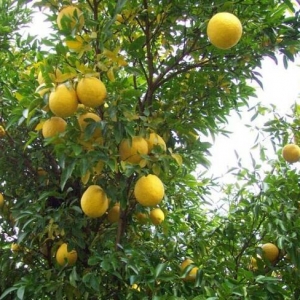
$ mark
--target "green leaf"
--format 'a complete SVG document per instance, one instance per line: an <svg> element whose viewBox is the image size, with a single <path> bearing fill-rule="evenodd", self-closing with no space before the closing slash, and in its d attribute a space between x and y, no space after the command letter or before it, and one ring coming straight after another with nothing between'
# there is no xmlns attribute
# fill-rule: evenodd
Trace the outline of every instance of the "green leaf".
<svg viewBox="0 0 300 300"><path fill-rule="evenodd" d="M195 297L191 300L206 300L205 296L204 295L200 295Z"/></svg>
<svg viewBox="0 0 300 300"><path fill-rule="evenodd" d="M19 289L18 287L17 294L18 299L23 300L24 298L25 290L25 286L21 286Z"/></svg>
<svg viewBox="0 0 300 300"><path fill-rule="evenodd" d="M146 39L147 38L143 35L142 35L139 37L130 44L129 47L130 54L138 58L144 58L145 56L144 47Z"/></svg>
<svg viewBox="0 0 300 300"><path fill-rule="evenodd" d="M154 274L155 278L159 277L162 272L164 272L168 265L167 263L161 263L157 265L155 269Z"/></svg>
<svg viewBox="0 0 300 300"><path fill-rule="evenodd" d="M8 288L1 294L0 299L4 299L7 295L14 291L18 290L18 287L13 287L15 286Z"/></svg>
<svg viewBox="0 0 300 300"><path fill-rule="evenodd" d="M78 275L76 271L76 267L73 267L72 272L70 274L69 279L70 283L73 287L77 287L76 281L78 281L80 277Z"/></svg>
<svg viewBox="0 0 300 300"><path fill-rule="evenodd" d="M74 170L76 163L76 161L74 160L64 168L63 169L61 177L60 186L62 190L63 190L67 181L71 176Z"/></svg>
<svg viewBox="0 0 300 300"><path fill-rule="evenodd" d="M98 257L94 256L93 256L89 258L88 261L88 265L92 266L100 264L102 260Z"/></svg>
<svg viewBox="0 0 300 300"><path fill-rule="evenodd" d="M255 278L255 281L259 283L270 282L278 282L279 280L278 278L274 277L259 275Z"/></svg>

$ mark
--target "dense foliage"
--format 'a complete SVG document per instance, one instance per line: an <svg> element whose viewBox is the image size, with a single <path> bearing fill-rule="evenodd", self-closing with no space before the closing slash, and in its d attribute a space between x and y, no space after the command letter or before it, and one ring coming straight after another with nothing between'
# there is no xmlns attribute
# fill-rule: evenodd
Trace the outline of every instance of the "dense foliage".
<svg viewBox="0 0 300 300"><path fill-rule="evenodd" d="M232 171L237 183L222 187L219 199L211 199L211 192L218 187L218 182L203 173L196 177L193 172L200 166L210 168L208 138L227 133L226 123L231 111L248 105L249 97L256 95L251 80L261 84L258 70L264 57L282 58L286 67L299 51L299 14L289 0L205 1L159 0L75 1L85 20L82 31L79 16L75 13L79 25L71 30L67 21L60 31L55 20L61 8L71 1L41 0L29 6L28 1L1 0L0 5L0 124L7 132L0 140L0 190L5 200L0 219L0 299L276 299L298 299L300 273L299 170L281 159L280 148L297 136L299 124L299 108L295 107L295 116L279 116L274 112L274 120L268 121L260 134L272 140L278 159L270 160L261 144L261 162L253 161L253 170L240 165ZM83 137L77 119L78 112L67 119L67 130L58 137L44 139L41 132L43 122L53 115L48 105L50 91L61 82L75 85L83 76L99 76L107 88L106 102L92 111L101 117L101 122L89 122ZM138 222L137 213L150 213L150 208L139 205L134 198L132 191L138 178L146 174L156 174L165 185L165 196L160 205L166 217L160 226ZM207 21L219 11L228 11L237 15L243 26L243 36L239 43L229 50L220 50L210 44L206 32ZM120 202L120 216L117 223L109 223L107 216L91 219L83 214L80 205L81 194L92 184L101 186L110 200L110 207ZM167 152L157 147L137 165L120 161L118 148L122 139L139 135L147 138L151 129L166 141ZM45 14L53 26L47 38L22 35L21 28L29 22L33 10ZM58 266L54 255L63 241L77 250L78 260L74 266ZM271 263L262 259L260 245L269 242L276 244L281 251L277 260ZM188 256L199 267L195 281L183 280L192 267L180 271L180 264ZM87 144L94 132L101 129L102 143ZM255 116L264 114L268 108L257 106L250 108ZM227 207L226 213L216 210L213 203L220 201ZM271 165L271 171L262 174L261 164ZM92 174L99 160L104 168ZM251 266L251 256L257 259L257 267ZM19 246L11 251L13 241ZM38 83L39 71L44 79Z"/></svg>

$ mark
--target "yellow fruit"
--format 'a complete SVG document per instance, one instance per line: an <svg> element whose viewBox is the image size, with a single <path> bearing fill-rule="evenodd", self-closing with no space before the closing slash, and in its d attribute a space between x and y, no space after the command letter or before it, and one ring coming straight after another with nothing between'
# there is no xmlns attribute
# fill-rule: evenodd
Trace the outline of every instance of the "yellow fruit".
<svg viewBox="0 0 300 300"><path fill-rule="evenodd" d="M251 257L250 266L249 264L249 269L254 271L258 270L258 266L257 261L254 257Z"/></svg>
<svg viewBox="0 0 300 300"><path fill-rule="evenodd" d="M49 107L52 113L57 116L60 117L64 118L72 116L75 112L77 110L78 104L77 96L75 91L72 87L68 87L64 84L60 84L62 85L57 86L55 90L50 94L49 99Z"/></svg>
<svg viewBox="0 0 300 300"><path fill-rule="evenodd" d="M78 115L78 122L80 127L82 131L84 131L86 127L89 123L90 119L95 120L93 121L97 122L101 121L101 118L96 114L91 112L87 112L83 114L82 113L79 117Z"/></svg>
<svg viewBox="0 0 300 300"><path fill-rule="evenodd" d="M186 259L181 263L180 267L181 271L185 271L183 270L189 265L194 263L194 261L190 259Z"/></svg>
<svg viewBox="0 0 300 300"><path fill-rule="evenodd" d="M198 267L194 267L185 278L184 280L189 281L194 281L196 278L197 273L199 268Z"/></svg>
<svg viewBox="0 0 300 300"><path fill-rule="evenodd" d="M150 175L140 177L136 183L134 189L134 194L136 199L141 205L146 206L154 206L160 203L162 200L164 196L164 186L161 180L155 175L149 174Z"/></svg>
<svg viewBox="0 0 300 300"><path fill-rule="evenodd" d="M162 137L157 134L153 132L151 132L148 139L146 139L146 140L148 144L148 149L149 153L151 152L153 148L157 145L161 147L163 151L166 151L166 144Z"/></svg>
<svg viewBox="0 0 300 300"><path fill-rule="evenodd" d="M100 79L93 77L85 77L87 78L83 78L78 82L76 90L79 101L86 106L94 108L99 106L103 104L107 94L106 88L102 81Z"/></svg>
<svg viewBox="0 0 300 300"><path fill-rule="evenodd" d="M135 136L131 138L133 139L123 139L120 144L119 149L120 160L125 161L133 164L137 164L142 160L142 156L140 155L144 155L148 154L148 145L145 139L139 136Z"/></svg>
<svg viewBox="0 0 300 300"><path fill-rule="evenodd" d="M147 214L139 212L139 213L136 214L136 218L139 223L142 224L146 224L148 222L148 218Z"/></svg>
<svg viewBox="0 0 300 300"><path fill-rule="evenodd" d="M282 155L285 161L286 161L290 163L294 163L298 161L299 161L300 157L300 148L298 145L294 144L288 144L284 146L282 150Z"/></svg>
<svg viewBox="0 0 300 300"><path fill-rule="evenodd" d="M42 128L42 134L44 138L48 138L53 137L65 131L67 124L65 120L59 117L51 117L51 118L45 121Z"/></svg>
<svg viewBox="0 0 300 300"><path fill-rule="evenodd" d="M100 122L101 120L101 119L97 114L89 112L82 114L79 116L78 117L78 121L81 131L85 132L85 129L90 122L93 122L88 119L90 119L94 120L96 122ZM97 138L101 136L101 132L100 128L96 128L92 136L92 138Z"/></svg>
<svg viewBox="0 0 300 300"><path fill-rule="evenodd" d="M77 111L81 112L79 113L84 113L88 111L90 108L87 108L84 104L80 103L79 102Z"/></svg>
<svg viewBox="0 0 300 300"><path fill-rule="evenodd" d="M151 210L150 214L150 218L152 222L154 225L158 225L162 223L164 221L165 217L164 213L163 212L160 208L156 208L152 210Z"/></svg>
<svg viewBox="0 0 300 300"><path fill-rule="evenodd" d="M271 243L267 243L262 245L263 258L271 262L273 262L278 258L279 254L279 250L276 245L275 245Z"/></svg>
<svg viewBox="0 0 300 300"><path fill-rule="evenodd" d="M2 193L0 193L0 210L4 205L4 198Z"/></svg>
<svg viewBox="0 0 300 300"><path fill-rule="evenodd" d="M38 176L43 177L47 175L48 174L47 171L46 172L43 168L39 167L37 171Z"/></svg>
<svg viewBox="0 0 300 300"><path fill-rule="evenodd" d="M81 10L74 6L67 6L60 10L58 14L57 19L57 23L58 27L60 30L65 29L70 29L70 31L71 31L76 28L80 31L83 28L85 20Z"/></svg>
<svg viewBox="0 0 300 300"><path fill-rule="evenodd" d="M193 267L189 272L187 276L183 279L186 281L191 281L195 280L197 272L199 268L197 267ZM182 273L186 268L188 266L190 266L188 265L195 263L190 259L186 259L181 263L180 268Z"/></svg>
<svg viewBox="0 0 300 300"><path fill-rule="evenodd" d="M230 13L226 12L221 12L216 14L209 20L207 28L207 34L210 41L215 47L222 49L228 49L236 45L239 41L242 35L242 25L239 19L234 15Z"/></svg>
<svg viewBox="0 0 300 300"><path fill-rule="evenodd" d="M85 215L89 217L94 218L100 217L107 211L108 207L108 199L105 192L103 190L100 186L96 185L90 185L83 194L81 198L81 207Z"/></svg>
<svg viewBox="0 0 300 300"><path fill-rule="evenodd" d="M6 135L6 131L5 130L3 127L4 126L0 126L0 138L4 137Z"/></svg>
<svg viewBox="0 0 300 300"><path fill-rule="evenodd" d="M132 284L131 288L139 292L140 292L140 287L135 283L136 284Z"/></svg>
<svg viewBox="0 0 300 300"><path fill-rule="evenodd" d="M116 23L118 24L119 23L123 23L124 21L124 19L122 15L121 14L117 14L116 17Z"/></svg>
<svg viewBox="0 0 300 300"><path fill-rule="evenodd" d="M115 204L108 212L108 220L110 223L114 223L118 222L120 215L120 206L119 204Z"/></svg>
<svg viewBox="0 0 300 300"><path fill-rule="evenodd" d="M16 243L12 243L11 246L11 251L14 252L18 252L22 250L20 249L22 249L20 245Z"/></svg>
<svg viewBox="0 0 300 300"><path fill-rule="evenodd" d="M68 251L68 247L67 243L62 243L64 244L61 244L56 253L56 260L59 265L63 266L68 265L66 266L71 266L75 264L77 260L78 256L76 250L74 250Z"/></svg>

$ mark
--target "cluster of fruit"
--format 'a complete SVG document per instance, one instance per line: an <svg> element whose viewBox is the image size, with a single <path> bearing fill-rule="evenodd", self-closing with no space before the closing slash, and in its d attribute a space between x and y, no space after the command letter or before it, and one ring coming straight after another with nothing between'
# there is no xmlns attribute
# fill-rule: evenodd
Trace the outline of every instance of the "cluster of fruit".
<svg viewBox="0 0 300 300"><path fill-rule="evenodd" d="M92 135L91 140L87 141L83 138L85 130L90 120L101 123L101 119L94 109L104 104L107 93L104 83L98 78L91 76L83 76L74 87L71 83L62 83L58 85L51 91L49 96L48 107L53 116L42 123L42 136L54 142L60 142L57 138L66 131L67 123L65 119L76 114L81 134L81 138L77 141L88 150L92 150L92 143L104 144L101 131L97 126ZM164 186L161 180L155 175L149 174L150 175L140 177L137 181L134 188L134 195L137 201L143 206L152 207L149 217L153 225L160 225L165 219L164 213L159 207L155 207L161 202L164 196ZM149 132L148 137L134 136L130 138L123 139L120 144L118 149L120 161L129 164L140 164L143 160L143 156L151 154L152 150L157 147L160 147L160 151L166 152L167 148L164 139L154 132ZM116 203L110 208L108 197L102 187L98 185L89 185L82 195L80 203L83 213L90 218L97 218L107 214L108 221L112 223L117 223L120 218L120 204ZM76 6L67 6L60 11L57 18L57 25L60 30L81 30L84 24L84 18L82 13ZM62 265L66 264L71 265L75 263L77 259L77 254L75 250L70 250L67 243L63 243L57 250L56 259L58 263ZM38 76L39 92L43 97L50 89L44 89L45 80L41 71ZM55 82L56 78L64 76L58 68L54 74L46 74ZM86 175L82 177L82 181L85 185L89 179L89 170ZM100 165L96 166L97 172L101 172L103 168L103 161ZM136 217L139 221L141 213ZM144 213L144 220L148 218Z"/></svg>
<svg viewBox="0 0 300 300"><path fill-rule="evenodd" d="M51 138L65 131L66 130L67 122L63 119L73 115L77 110L80 103L87 108L95 108L103 104L107 94L105 86L101 80L95 77L85 77L79 81L75 90L72 86L65 83L59 85L50 93L49 100L49 108L54 116L44 122L42 128L42 133L44 138ZM79 116L78 120L81 130L84 131L87 124L86 119L92 119L97 122L100 121L100 117L94 113L87 113ZM94 138L98 138L100 136L100 132L96 132Z"/></svg>
<svg viewBox="0 0 300 300"><path fill-rule="evenodd" d="M261 262L265 261L270 264L274 264L278 259L280 255L280 252L277 246L272 243L266 243L261 246L262 256L258 255L257 254L257 258L253 257L251 257L251 260L249 268L254 271L258 270L259 268L258 264L258 260L262 261Z"/></svg>
<svg viewBox="0 0 300 300"><path fill-rule="evenodd" d="M102 119L92 110L104 104L107 94L106 87L100 79L93 76L86 75L79 79L75 87L72 83L61 83L54 87L49 96L48 108L54 116L42 123L42 134L44 138L50 139L55 138L66 131L67 123L65 119L74 115L81 105L90 110L78 114L78 123L83 136L90 119L98 123ZM141 176L136 182L133 193L136 200L142 206L151 208L149 217L153 225L159 225L164 221L165 217L163 210L158 207L164 197L165 190L162 182L158 176L151 174ZM228 49L236 45L242 36L242 25L238 18L230 13L223 12L215 14L210 20L207 27L207 34L210 41L214 46L220 49ZM160 152L166 152L167 148L164 139L155 132L149 132L148 137L136 136L122 140L118 148L120 161L129 164L143 164L144 157L151 154L153 148L160 147ZM81 197L80 205L85 215L91 218L97 218L107 214L108 222L115 223L120 219L121 208L119 202L109 209L109 200L101 185L89 185ZM83 13L76 6L67 6L60 11L57 17L57 25L59 30L72 32L81 31L85 21ZM63 242L56 253L56 259L59 265L74 265L77 259L77 252L68 248L68 244ZM92 141L87 144L83 139L79 139L81 144L88 149L95 142L103 144L101 129L96 128L92 136ZM42 89L45 82L41 71L38 76L38 81L40 85L39 92L43 96L50 89ZM194 280L199 267L193 267L187 276L185 280ZM138 213L135 218L143 223L148 218L144 213ZM182 272L189 265L194 263L188 258L181 265ZM57 69L54 74L47 74L53 76L54 82L57 77L63 77L61 71ZM103 162L96 166L97 170L101 173ZM89 178L89 174L81 179L86 184Z"/></svg>
<svg viewBox="0 0 300 300"><path fill-rule="evenodd" d="M166 151L166 145L163 139L158 134L151 132L148 139L145 139L139 136L135 136L130 139L123 139L119 147L119 154L121 161L131 164L139 164L142 160L144 155L150 154L154 147L160 147L162 151ZM135 198L142 206L149 207L157 206L162 200L164 196L164 185L157 175L150 174L149 175L145 175L139 178L135 184L134 193ZM83 194L81 200L81 207L84 213L89 217L94 218L101 217L107 211L109 204L107 196L101 187L97 185L90 185ZM149 214L153 224L158 225L164 220L164 216L163 211L157 208ZM108 212L108 217L111 222L115 222L119 219L120 207L119 203L116 203Z"/></svg>

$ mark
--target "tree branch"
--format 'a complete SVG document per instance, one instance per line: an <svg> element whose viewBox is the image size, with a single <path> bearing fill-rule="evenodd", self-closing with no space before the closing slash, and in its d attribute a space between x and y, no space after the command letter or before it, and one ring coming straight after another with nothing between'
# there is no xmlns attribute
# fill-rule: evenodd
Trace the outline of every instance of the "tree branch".
<svg viewBox="0 0 300 300"><path fill-rule="evenodd" d="M155 89L156 89L161 86L168 81L173 78L180 74L184 73L195 68L205 66L203 65L207 64L207 61L202 61L197 63L188 65L176 71L171 73L167 76L164 79L163 77L165 76L160 76L156 79L158 79L155 83ZM166 74L170 72L173 69L169 67L167 72L165 72Z"/></svg>
<svg viewBox="0 0 300 300"><path fill-rule="evenodd" d="M152 38L151 31L151 26L149 18L148 7L148 5L147 0L143 0L144 5L144 9L148 12L146 12L145 27L146 47L146 52L148 71L148 80L147 78L148 88L144 98L144 103L149 106L151 106L152 98L154 90L153 89L153 78L155 69L154 66L152 49L151 42Z"/></svg>
<svg viewBox="0 0 300 300"><path fill-rule="evenodd" d="M234 258L235 260L235 273L234 277L237 278L239 265L240 264L240 260L246 249L250 246L251 242L255 236L256 233L259 229L265 220L266 219L266 215L264 215L257 226L254 233L252 229L252 233L249 238L245 241L240 251L236 257Z"/></svg>

